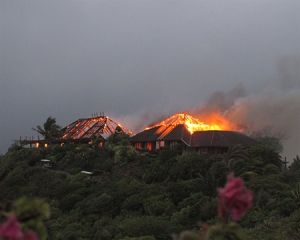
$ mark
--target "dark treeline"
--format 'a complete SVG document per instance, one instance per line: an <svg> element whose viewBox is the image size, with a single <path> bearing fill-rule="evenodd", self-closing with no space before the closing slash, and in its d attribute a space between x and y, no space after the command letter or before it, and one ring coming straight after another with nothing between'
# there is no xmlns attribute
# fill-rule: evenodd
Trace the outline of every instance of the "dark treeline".
<svg viewBox="0 0 300 240"><path fill-rule="evenodd" d="M203 223L214 223L217 219L217 188L224 185L228 173L233 172L244 179L248 187L253 190L255 196L253 208L240 223L244 228L249 239L295 239L300 240L300 160L297 156L288 168L283 163L279 154L280 145L271 143L270 139L262 139L254 146L247 149L240 146L231 149L225 154L206 155L197 153L165 150L155 154L137 152L129 146L127 138L111 137L103 149L99 150L96 146L86 145L78 145L50 146L46 149L28 149L13 145L5 155L0 157L0 200L2 207L22 196L44 198L51 206L51 217L46 223L48 230L49 239L62 239L66 240L79 239L99 239L108 240L115 239L156 240L171 239L172 234L189 229L196 229ZM51 159L51 166L45 166L41 159ZM92 176L80 171L93 172Z"/></svg>

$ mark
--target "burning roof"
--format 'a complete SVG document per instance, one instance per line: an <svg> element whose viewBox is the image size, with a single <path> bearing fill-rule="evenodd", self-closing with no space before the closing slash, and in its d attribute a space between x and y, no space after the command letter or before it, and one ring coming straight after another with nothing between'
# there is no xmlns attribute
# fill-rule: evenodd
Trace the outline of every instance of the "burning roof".
<svg viewBox="0 0 300 240"><path fill-rule="evenodd" d="M239 144L246 145L253 144L254 140L251 138L239 132L233 131L237 129L232 123L221 116L217 114L213 114L206 116L205 121L186 113L178 113L162 121L148 127L143 131L130 138L132 143L144 142L156 142L163 141L167 142L178 141L182 142L186 145L192 147L228 147Z"/></svg>
<svg viewBox="0 0 300 240"><path fill-rule="evenodd" d="M131 132L120 124L110 118L106 116L97 116L95 117L89 118L79 119L72 123L66 126L63 130L64 131L62 139L66 140L73 139L71 140L85 139L89 139L95 137L99 138L104 138L104 139L115 133L125 133L129 135L131 134Z"/></svg>
<svg viewBox="0 0 300 240"><path fill-rule="evenodd" d="M161 128L160 131L163 132L165 128L174 127L180 124L184 124L188 130L191 134L197 131L218 130L232 130L236 128L233 123L232 123L218 113L213 113L203 116L196 117L186 113L177 113L162 121L151 126L146 128L147 129L152 128L158 126Z"/></svg>

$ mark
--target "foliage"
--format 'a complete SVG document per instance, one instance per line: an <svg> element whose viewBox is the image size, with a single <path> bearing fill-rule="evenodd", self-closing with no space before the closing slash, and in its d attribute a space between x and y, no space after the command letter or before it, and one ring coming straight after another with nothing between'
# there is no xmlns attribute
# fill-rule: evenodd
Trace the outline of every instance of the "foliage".
<svg viewBox="0 0 300 240"><path fill-rule="evenodd" d="M235 223L230 223L230 224L223 225L225 224L220 224L212 226L208 232L207 240L240 240L245 239L244 235L241 228Z"/></svg>
<svg viewBox="0 0 300 240"><path fill-rule="evenodd" d="M61 128L60 126L56 124L56 119L51 117L48 117L46 121L43 125L43 126L38 125L36 128L33 128L34 132L35 131L44 137L44 139L49 140L57 138L61 136Z"/></svg>
<svg viewBox="0 0 300 240"><path fill-rule="evenodd" d="M288 169L284 169L278 150L261 142L249 148L236 147L224 154L201 154L196 152L164 150L154 155L138 152L128 145L127 136L116 135L111 138L102 150L86 144L66 144L62 147L50 145L47 149L28 149L16 146L11 147L7 153L0 158L0 208L10 208L22 205L22 199L18 204L11 206L12 201L22 196L40 198L50 203L51 215L46 222L49 239L69 239L140 240L171 239L172 234L179 234L179 239L192 239L204 222L213 225L218 223L216 217L218 188L225 185L227 175L231 172L245 180L245 185L251 189L255 196L253 206L247 215L239 222L250 239L293 239L298 240L300 217L299 207L300 161L298 156ZM49 213L47 207L38 201L31 203L40 211L31 211L31 208L24 207L20 209L26 209L37 217L37 221L44 222ZM220 231L219 224L210 239L217 239ZM40 159L51 159L51 167L44 166ZM44 228L37 227L33 229L43 235ZM231 225L226 231L236 230L236 225ZM84 174L80 171L91 171L92 175ZM178 233L189 228L192 232ZM39 226L39 224L32 224L28 222L28 226ZM235 239L244 238L238 234Z"/></svg>

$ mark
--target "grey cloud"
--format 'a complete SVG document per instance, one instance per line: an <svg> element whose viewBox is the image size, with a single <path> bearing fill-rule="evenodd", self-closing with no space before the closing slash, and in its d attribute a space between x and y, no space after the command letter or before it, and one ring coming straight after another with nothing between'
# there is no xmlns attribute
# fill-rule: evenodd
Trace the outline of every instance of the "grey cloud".
<svg viewBox="0 0 300 240"><path fill-rule="evenodd" d="M300 54L300 18L298 11L300 4L298 0L283 1L279 0L253 1L230 0L226 1L208 0L191 0L187 1L171 0L112 0L1 0L0 8L0 152L4 152L11 140L26 135L32 135L31 127L41 123L50 115L56 117L61 126L79 117L87 116L94 112L104 111L121 119L125 119L131 125L141 125L153 117L184 109L197 108L202 105L212 92L229 90L238 83L242 83L250 93L270 84L279 84L278 64L285 57ZM140 116L148 116L140 120L135 120Z"/></svg>

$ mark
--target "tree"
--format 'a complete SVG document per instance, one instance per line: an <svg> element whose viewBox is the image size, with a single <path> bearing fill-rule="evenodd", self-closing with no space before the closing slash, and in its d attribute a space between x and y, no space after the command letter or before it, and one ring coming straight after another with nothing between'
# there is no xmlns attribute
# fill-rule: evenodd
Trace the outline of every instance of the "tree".
<svg viewBox="0 0 300 240"><path fill-rule="evenodd" d="M47 140L56 139L54 138L59 138L61 135L61 128L60 126L56 124L56 119L49 116L46 121L43 125L43 127L39 125L35 128L32 129L41 135Z"/></svg>
<svg viewBox="0 0 300 240"><path fill-rule="evenodd" d="M198 226L204 231L206 226L201 224L205 222L210 226L218 221L216 217L218 188L225 185L227 173L231 172L245 180L245 184L255 193L252 211L242 220L241 225L251 237L246 239L283 240L284 239L299 240L300 227L300 157L296 157L288 169L282 169L280 154L266 144L258 143L247 148L236 146L230 149L227 153L213 154L198 153L193 151L177 151L166 149L154 154L145 154L137 152L125 142L119 140L108 144L100 150L89 144L69 143L62 147L51 145L46 151L34 148L25 148L14 144L0 160L0 209L10 209L11 202L20 196L35 197L46 200L50 204L51 215L46 224L50 239L74 239L83 240L90 239L113 240L170 240L172 235L188 229L198 232ZM50 159L53 165L51 169L44 168L41 159ZM192 240L189 235L181 234L177 240ZM83 170L92 172L92 175L81 174ZM0 215L0 224L5 216ZM38 233L38 229L32 228Z"/></svg>

